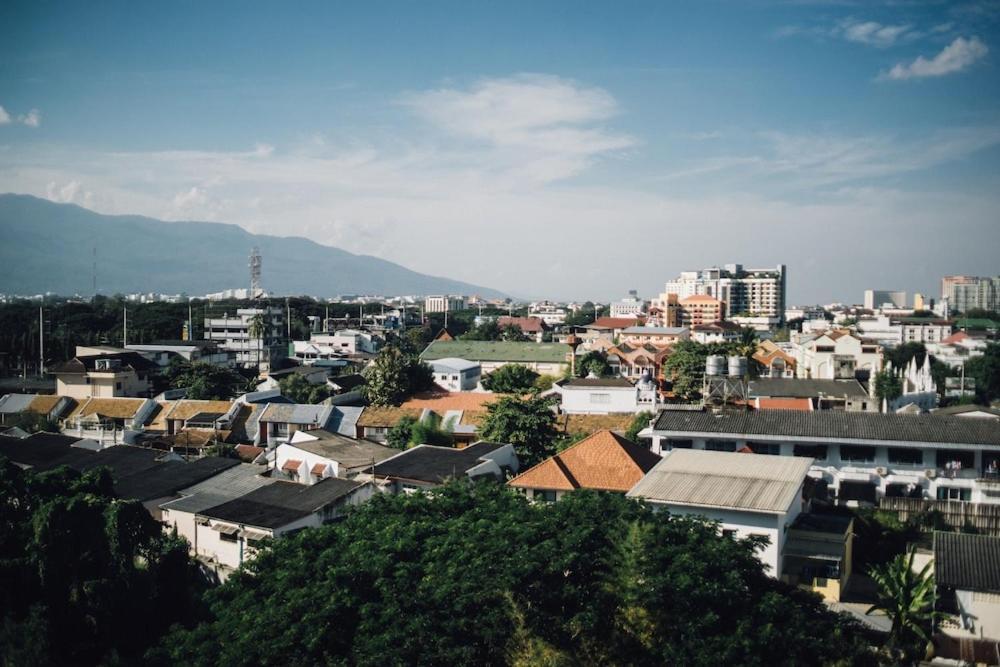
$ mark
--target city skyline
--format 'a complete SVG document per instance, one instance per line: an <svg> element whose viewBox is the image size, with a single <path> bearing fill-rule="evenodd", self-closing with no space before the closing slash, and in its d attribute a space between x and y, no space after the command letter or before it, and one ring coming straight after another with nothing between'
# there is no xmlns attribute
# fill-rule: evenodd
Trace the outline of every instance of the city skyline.
<svg viewBox="0 0 1000 667"><path fill-rule="evenodd" d="M627 7L398 5L390 12L306 4L295 16L264 6L243 12L228 4L140 8L10 5L3 10L0 133L0 190L32 194L109 213L234 223L256 233L302 236L356 253L375 255L421 272L481 284L521 297L617 299L633 288L652 297L679 271L737 262L750 266L789 265L788 303L856 302L866 288L890 288L935 295L942 275L996 275L1000 77L996 76L997 11L989 2L946 5L732 4L663 7L638 2Z"/></svg>

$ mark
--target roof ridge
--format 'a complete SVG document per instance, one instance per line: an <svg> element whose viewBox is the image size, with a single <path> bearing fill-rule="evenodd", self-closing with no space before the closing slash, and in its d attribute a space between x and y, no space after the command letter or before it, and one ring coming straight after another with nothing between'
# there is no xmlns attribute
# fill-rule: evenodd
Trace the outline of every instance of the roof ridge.
<svg viewBox="0 0 1000 667"><path fill-rule="evenodd" d="M573 488L577 489L581 486L579 482L562 460L561 453L557 453L551 459L559 469L562 472Z"/></svg>

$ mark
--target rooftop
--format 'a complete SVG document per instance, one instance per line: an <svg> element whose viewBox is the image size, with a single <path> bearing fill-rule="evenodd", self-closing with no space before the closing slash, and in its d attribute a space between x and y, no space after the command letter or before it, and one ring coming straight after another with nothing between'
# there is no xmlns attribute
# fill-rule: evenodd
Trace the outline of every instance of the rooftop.
<svg viewBox="0 0 1000 667"><path fill-rule="evenodd" d="M993 420L928 414L905 415L862 412L769 410L757 411L735 410L721 412L661 410L655 421L654 430L664 432L699 433L718 435L737 435L788 438L813 438L834 441L838 440L927 443L1000 446L1000 431Z"/></svg>
<svg viewBox="0 0 1000 667"><path fill-rule="evenodd" d="M276 529L328 507L365 484L361 482L331 477L311 485L280 481L261 487L245 495L199 512L200 516L263 528Z"/></svg>
<svg viewBox="0 0 1000 667"><path fill-rule="evenodd" d="M448 357L447 358L435 359L431 362L434 367L442 366L458 372L474 369L480 367L479 362L476 362L458 358Z"/></svg>
<svg viewBox="0 0 1000 667"><path fill-rule="evenodd" d="M299 441L290 443L290 446L337 462L344 467L350 468L372 464L373 458L376 463L399 453L399 450L388 447L366 440L357 440L326 431L310 431L310 435L321 436L316 440L303 439Z"/></svg>
<svg viewBox="0 0 1000 667"><path fill-rule="evenodd" d="M510 486L521 488L560 490L567 491L582 488L623 492L627 492L660 460L659 456L608 430L601 430L526 471L509 482Z"/></svg>
<svg viewBox="0 0 1000 667"><path fill-rule="evenodd" d="M263 467L242 463L225 470L199 483L179 491L181 498L161 504L161 508L177 511L196 513L224 503L247 494L263 486L273 483L275 479L261 475Z"/></svg>
<svg viewBox="0 0 1000 667"><path fill-rule="evenodd" d="M935 576L937 584L960 590L994 593L1000 593L1000 537L982 535L944 532L934 532Z"/></svg>
<svg viewBox="0 0 1000 667"><path fill-rule="evenodd" d="M638 335L642 334L653 335L668 335L677 336L682 335L689 330L685 327L663 327L641 326L632 326L623 330L622 333L627 335L629 334Z"/></svg>
<svg viewBox="0 0 1000 667"><path fill-rule="evenodd" d="M710 507L769 513L784 513L797 499L804 480L812 464L812 459L803 458L684 449L675 449L667 454L627 495L663 503L699 507Z"/></svg>
<svg viewBox="0 0 1000 667"><path fill-rule="evenodd" d="M435 340L419 355L423 361L432 361L447 358L456 358L479 361L558 363L566 363L570 350L566 345L555 343L516 342L504 341L475 341L455 340L451 341Z"/></svg>
<svg viewBox="0 0 1000 667"><path fill-rule="evenodd" d="M479 464L484 456L504 446L496 443L479 442L462 449L424 445L418 445L380 463L375 466L376 477L406 479L436 483L442 483L451 478L463 476L469 469Z"/></svg>
<svg viewBox="0 0 1000 667"><path fill-rule="evenodd" d="M760 378L749 381L749 393L750 397L793 398L834 397L839 398L868 398L868 393L860 383L856 380L812 379L788 378Z"/></svg>
<svg viewBox="0 0 1000 667"><path fill-rule="evenodd" d="M574 388L595 388L599 387L634 388L634 384L627 379L622 377L598 378L584 377L586 378L574 378L559 382L560 386Z"/></svg>

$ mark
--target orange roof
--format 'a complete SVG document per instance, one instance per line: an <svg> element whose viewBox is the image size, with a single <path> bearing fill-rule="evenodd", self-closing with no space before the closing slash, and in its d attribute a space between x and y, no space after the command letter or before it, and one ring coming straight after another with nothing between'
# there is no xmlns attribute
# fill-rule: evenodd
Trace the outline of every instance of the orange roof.
<svg viewBox="0 0 1000 667"><path fill-rule="evenodd" d="M756 398L754 406L758 409L809 411L813 410L810 398Z"/></svg>
<svg viewBox="0 0 1000 667"><path fill-rule="evenodd" d="M322 475L326 469L327 464L321 463L315 463L311 470L311 474L316 475Z"/></svg>
<svg viewBox="0 0 1000 667"><path fill-rule="evenodd" d="M969 338L969 335L964 331L959 331L947 337L941 341L941 344L949 344L947 345L958 343Z"/></svg>
<svg viewBox="0 0 1000 667"><path fill-rule="evenodd" d="M235 446L235 450L240 459L246 461L251 462L257 458L261 454L265 451L265 448L256 446L239 444Z"/></svg>
<svg viewBox="0 0 1000 667"><path fill-rule="evenodd" d="M657 455L608 430L602 430L528 470L507 483L513 487L567 491L582 488L622 492L628 492L661 458Z"/></svg>
<svg viewBox="0 0 1000 667"><path fill-rule="evenodd" d="M403 402L400 407L404 409L414 409L418 410L429 409L439 412L450 410L486 410L486 405L497 400L500 396L491 393L477 392L434 392L418 394Z"/></svg>
<svg viewBox="0 0 1000 667"><path fill-rule="evenodd" d="M626 328L638 325L644 324L645 318L641 317L635 318L598 317L590 326L596 328Z"/></svg>
<svg viewBox="0 0 1000 667"><path fill-rule="evenodd" d="M297 472L300 467L302 463L301 461L292 459L288 459L282 466L282 470L292 472Z"/></svg>
<svg viewBox="0 0 1000 667"><path fill-rule="evenodd" d="M693 295L685 298L680 301L681 304L690 303L711 303L722 304L720 300L708 295Z"/></svg>

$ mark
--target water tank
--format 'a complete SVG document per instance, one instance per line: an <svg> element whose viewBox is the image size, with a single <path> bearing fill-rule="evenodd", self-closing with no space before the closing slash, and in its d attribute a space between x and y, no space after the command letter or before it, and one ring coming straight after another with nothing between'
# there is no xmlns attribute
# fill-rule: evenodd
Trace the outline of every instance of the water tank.
<svg viewBox="0 0 1000 667"><path fill-rule="evenodd" d="M742 356L730 356L728 359L728 375L731 377L744 377L747 373L747 359Z"/></svg>
<svg viewBox="0 0 1000 667"><path fill-rule="evenodd" d="M706 376L716 377L723 375L725 362L725 358L720 355L711 355L706 357L706 361L705 372Z"/></svg>

